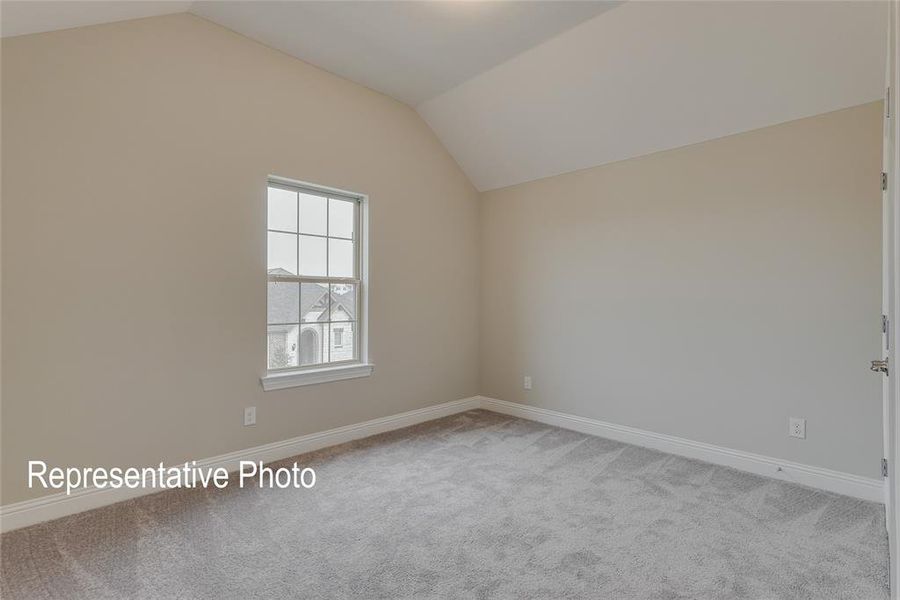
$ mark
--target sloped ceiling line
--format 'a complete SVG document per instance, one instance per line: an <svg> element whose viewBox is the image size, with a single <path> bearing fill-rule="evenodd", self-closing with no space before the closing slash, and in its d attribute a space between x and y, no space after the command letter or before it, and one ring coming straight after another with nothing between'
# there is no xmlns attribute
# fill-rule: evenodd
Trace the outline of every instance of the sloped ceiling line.
<svg viewBox="0 0 900 600"><path fill-rule="evenodd" d="M668 149L878 100L883 93L888 2L856 0L826 2L686 1L681 2L481 1L308 1L300 2L199 0L195 2L159 0L3 0L0 4L2 35L9 36L177 12L188 11L415 107L481 192Z"/></svg>

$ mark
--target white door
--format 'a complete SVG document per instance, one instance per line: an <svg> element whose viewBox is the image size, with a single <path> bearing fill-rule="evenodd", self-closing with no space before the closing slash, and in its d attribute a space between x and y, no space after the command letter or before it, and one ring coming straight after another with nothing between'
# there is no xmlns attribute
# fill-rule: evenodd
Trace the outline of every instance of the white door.
<svg viewBox="0 0 900 600"><path fill-rule="evenodd" d="M900 263L897 241L900 237L900 155L896 149L900 119L897 96L900 62L898 52L898 30L900 26L900 13L896 2L890 2L889 7L889 21L884 131L883 171L886 175L886 189L883 193L883 310L888 322L883 339L883 360L887 359L889 374L884 379L883 415L884 419L884 456L890 461L885 487L885 504L890 547L891 597L900 600L900 588L898 576L900 572L900 532L898 528L898 483L900 479L895 473L900 463L900 450L897 443L900 438L900 414L898 398L896 350L899 340L896 316L900 314L898 286L900 282L897 272Z"/></svg>
<svg viewBox="0 0 900 600"><path fill-rule="evenodd" d="M894 350L891 331L895 325L893 280L894 264L893 208L891 200L891 193L893 186L890 181L891 165L893 153L893 140L891 106L892 87L887 87L885 97L883 137L883 163L882 167L883 207L883 228L882 239L883 247L882 264L883 268L882 303L882 353L878 358L884 365L878 365L873 361L872 370L883 367L883 403L884 457L892 457L893 444L893 397L897 366L893 359ZM895 517L891 501L890 468L882 472L885 476L885 492L886 526L889 532L893 530ZM887 80L890 84L891 60L888 56L887 67Z"/></svg>

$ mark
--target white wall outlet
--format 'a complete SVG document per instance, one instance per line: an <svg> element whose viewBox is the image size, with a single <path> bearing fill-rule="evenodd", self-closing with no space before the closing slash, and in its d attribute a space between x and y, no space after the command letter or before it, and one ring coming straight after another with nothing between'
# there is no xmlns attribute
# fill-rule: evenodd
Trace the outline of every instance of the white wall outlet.
<svg viewBox="0 0 900 600"><path fill-rule="evenodd" d="M244 412L244 426L251 426L256 424L256 406L250 407L245 407Z"/></svg>
<svg viewBox="0 0 900 600"><path fill-rule="evenodd" d="M806 438L806 420L802 418L797 418L791 417L789 420L789 436L804 439Z"/></svg>
<svg viewBox="0 0 900 600"><path fill-rule="evenodd" d="M523 381L523 386L525 390L531 390L532 388L532 380L531 376L527 375L525 375Z"/></svg>

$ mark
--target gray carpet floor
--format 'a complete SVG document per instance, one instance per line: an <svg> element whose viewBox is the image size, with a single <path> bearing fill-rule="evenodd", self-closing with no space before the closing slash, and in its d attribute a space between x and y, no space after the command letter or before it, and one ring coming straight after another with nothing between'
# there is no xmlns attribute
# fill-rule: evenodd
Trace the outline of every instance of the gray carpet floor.
<svg viewBox="0 0 900 600"><path fill-rule="evenodd" d="M171 490L2 535L0 593L3 599L47 599L446 598L591 598L615 600L711 599L872 600L888 598L888 555L882 506L637 447L483 411L473 411L302 456L299 462L317 469L318 482L313 490Z"/></svg>

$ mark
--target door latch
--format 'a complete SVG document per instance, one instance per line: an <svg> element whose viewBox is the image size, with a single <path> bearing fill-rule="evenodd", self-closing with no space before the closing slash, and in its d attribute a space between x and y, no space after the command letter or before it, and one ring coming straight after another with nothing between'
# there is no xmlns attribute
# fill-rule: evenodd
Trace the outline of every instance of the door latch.
<svg viewBox="0 0 900 600"><path fill-rule="evenodd" d="M871 365L870 369L874 372L880 372L888 375L889 368L888 367L888 359L886 358L882 360L875 360L871 361Z"/></svg>

